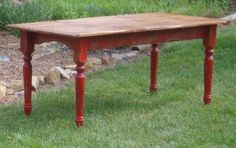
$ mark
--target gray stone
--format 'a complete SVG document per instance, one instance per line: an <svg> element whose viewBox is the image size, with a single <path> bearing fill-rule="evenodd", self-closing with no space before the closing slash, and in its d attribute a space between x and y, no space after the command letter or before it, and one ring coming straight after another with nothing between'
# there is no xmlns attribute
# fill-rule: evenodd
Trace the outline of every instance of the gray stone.
<svg viewBox="0 0 236 148"><path fill-rule="evenodd" d="M70 77L72 77L76 76L77 72L73 70L69 69L64 70L67 72Z"/></svg>
<svg viewBox="0 0 236 148"><path fill-rule="evenodd" d="M126 56L129 58L137 57L139 55L139 51L131 51L133 52L126 53Z"/></svg>
<svg viewBox="0 0 236 148"><path fill-rule="evenodd" d="M76 64L72 64L74 65L68 65L64 67L65 69L76 70Z"/></svg>
<svg viewBox="0 0 236 148"><path fill-rule="evenodd" d="M20 5L24 2L21 0L12 0L12 3L16 5Z"/></svg>
<svg viewBox="0 0 236 148"><path fill-rule="evenodd" d="M126 56L126 54L124 54L112 53L112 59L116 60L114 61L119 61L125 58Z"/></svg>
<svg viewBox="0 0 236 148"><path fill-rule="evenodd" d="M104 56L101 57L102 64L105 65L109 65L111 61L109 56L104 55Z"/></svg>
<svg viewBox="0 0 236 148"><path fill-rule="evenodd" d="M23 81L21 80L14 80L14 81L10 83L7 87L13 89L16 93L16 91L20 91L24 89Z"/></svg>
<svg viewBox="0 0 236 148"><path fill-rule="evenodd" d="M123 53L119 53L121 54L115 53L114 54L113 52L112 57L115 61L120 62L120 61L129 59L137 57L139 55L139 51L131 51L133 52Z"/></svg>
<svg viewBox="0 0 236 148"><path fill-rule="evenodd" d="M61 77L66 79L69 80L70 80L70 76L65 70L60 67L56 67L60 73Z"/></svg>
<svg viewBox="0 0 236 148"><path fill-rule="evenodd" d="M99 65L102 65L102 63L101 59L92 57L90 58L88 58L86 63L85 66L85 70L88 71L95 69L93 68Z"/></svg>
<svg viewBox="0 0 236 148"><path fill-rule="evenodd" d="M8 90L7 88L6 95L13 95L14 94L14 90L10 88Z"/></svg>
<svg viewBox="0 0 236 148"><path fill-rule="evenodd" d="M0 62L9 62L11 60L6 56L0 56Z"/></svg>
<svg viewBox="0 0 236 148"><path fill-rule="evenodd" d="M6 96L7 89L6 86L0 85L0 99Z"/></svg>
<svg viewBox="0 0 236 148"><path fill-rule="evenodd" d="M149 51L151 47L152 46L148 44L144 44L142 45L138 45L131 47L131 50L138 51Z"/></svg>
<svg viewBox="0 0 236 148"><path fill-rule="evenodd" d="M230 15L229 16L222 18L229 22L231 22L236 21L236 13Z"/></svg>
<svg viewBox="0 0 236 148"><path fill-rule="evenodd" d="M0 85L7 86L7 83L6 83L2 81L0 81Z"/></svg>
<svg viewBox="0 0 236 148"><path fill-rule="evenodd" d="M45 77L40 75L38 76L39 82L40 85L44 85L45 83Z"/></svg>
<svg viewBox="0 0 236 148"><path fill-rule="evenodd" d="M15 92L15 96L16 94L19 98L20 97L24 96L24 91L18 91L20 92Z"/></svg>
<svg viewBox="0 0 236 148"><path fill-rule="evenodd" d="M32 86L34 91L36 91L38 89L39 85L40 81L39 83L39 78L36 76L32 76Z"/></svg>
<svg viewBox="0 0 236 148"><path fill-rule="evenodd" d="M101 59L93 57L89 58L88 57L87 62L88 64L99 65L103 64L102 63Z"/></svg>
<svg viewBox="0 0 236 148"><path fill-rule="evenodd" d="M59 70L55 67L54 67L50 69L47 76L47 81L50 85L51 84L57 85L61 80L61 76L59 75L61 75Z"/></svg>

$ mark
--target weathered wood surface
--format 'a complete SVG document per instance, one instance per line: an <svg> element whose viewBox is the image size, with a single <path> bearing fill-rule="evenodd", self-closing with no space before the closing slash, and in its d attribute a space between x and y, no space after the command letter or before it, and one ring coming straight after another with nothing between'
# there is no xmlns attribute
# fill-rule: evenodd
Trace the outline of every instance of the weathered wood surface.
<svg viewBox="0 0 236 148"><path fill-rule="evenodd" d="M192 16L175 15L171 14L163 13L145 13L143 14L136 14L126 15L110 16L96 17L67 20L53 21L30 23L10 25L7 27L28 31L46 34L67 36L74 37L86 37L106 35L116 34L123 33L142 32L160 30L176 29L181 28L194 27L207 25L222 24L227 22L221 19L216 19L200 17Z"/></svg>

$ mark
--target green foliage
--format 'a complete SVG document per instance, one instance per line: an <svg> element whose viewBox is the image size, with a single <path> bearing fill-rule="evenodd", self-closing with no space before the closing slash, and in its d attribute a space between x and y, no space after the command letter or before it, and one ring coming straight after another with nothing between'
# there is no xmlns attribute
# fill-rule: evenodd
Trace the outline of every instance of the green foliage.
<svg viewBox="0 0 236 148"><path fill-rule="evenodd" d="M50 10L39 2L40 1L33 1L27 2L23 4L13 4L11 1L7 0L3 0L0 5L0 30L3 29L4 29L8 30L9 29L4 27L8 24L9 24L28 22L40 21L45 20L49 20L52 18L52 14Z"/></svg>
<svg viewBox="0 0 236 148"><path fill-rule="evenodd" d="M236 26L222 27L218 33L218 43L214 53L215 61L215 67L213 91L213 100L211 105L203 105L202 99L203 93L203 66L204 52L201 40L199 40L169 43L160 49L158 81L158 92L154 94L149 93L149 80L150 61L148 56L135 63L123 65L120 65L113 69L89 75L86 82L85 115L85 126L82 128L77 128L74 121L75 113L75 95L74 82L60 89L39 93L33 98L33 111L31 117L26 117L23 113L23 103L14 104L7 106L0 106L0 147L91 147L89 148L99 147L103 148L110 147L149 147L201 147L206 148L217 147L232 148L236 146L236 87L235 83L236 79L236 50L235 46L236 38Z"/></svg>
<svg viewBox="0 0 236 148"><path fill-rule="evenodd" d="M60 19L75 18L106 15L127 14L131 13L154 12L168 12L195 15L209 16L213 17L220 16L224 14L228 8L229 4L229 0L210 0L212 1L206 0L128 0L130 1L124 0L85 0L87 1L81 0L72 0L68 1L64 0L60 0L56 1L52 0L44 0L42 1L45 5L49 5L51 9L52 7L53 13L53 19Z"/></svg>
<svg viewBox="0 0 236 148"><path fill-rule="evenodd" d="M229 0L68 0L32 0L21 5L14 5L8 0L2 0L0 6L0 29L8 29L4 27L7 24L19 23L28 22L48 20L69 19L85 17L98 16L107 15L128 14L132 13L155 12L167 12L180 14L195 15L207 16L216 17L221 16L227 11L229 4Z"/></svg>
<svg viewBox="0 0 236 148"><path fill-rule="evenodd" d="M187 8L191 15L195 15L201 12L201 15L206 16L211 16L215 17L217 16L221 16L225 13L229 6L230 0L187 0L183 0L185 3L187 7Z"/></svg>

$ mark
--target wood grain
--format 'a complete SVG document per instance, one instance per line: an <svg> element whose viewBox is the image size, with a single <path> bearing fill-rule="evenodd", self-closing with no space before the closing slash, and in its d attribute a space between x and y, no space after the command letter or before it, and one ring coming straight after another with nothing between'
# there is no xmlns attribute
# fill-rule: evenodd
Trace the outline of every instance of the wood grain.
<svg viewBox="0 0 236 148"><path fill-rule="evenodd" d="M221 24L226 23L224 20L201 17L192 16L176 15L164 13L145 13L143 14L136 14L124 15L110 16L96 17L67 20L52 21L31 23L8 25L8 27L33 32L41 33L45 34L66 36L73 37L88 37L123 33L142 32L160 30L165 30L182 28L202 26L209 25Z"/></svg>

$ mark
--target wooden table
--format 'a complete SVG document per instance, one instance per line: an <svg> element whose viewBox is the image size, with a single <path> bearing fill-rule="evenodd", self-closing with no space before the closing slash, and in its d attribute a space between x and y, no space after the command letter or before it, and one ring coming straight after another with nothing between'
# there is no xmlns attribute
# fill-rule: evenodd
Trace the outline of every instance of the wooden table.
<svg viewBox="0 0 236 148"><path fill-rule="evenodd" d="M183 40L198 39L203 39L203 44L205 47L204 74L204 94L203 99L205 104L210 104L212 97L212 87L213 65L213 52L216 45L216 36L217 24L227 23L223 20L198 17L177 15L173 15L164 13L147 13L145 14L137 14L112 16L98 17L69 20L54 21L9 25L12 28L19 29L21 33L21 50L24 55L23 75L24 79L24 97L25 101L24 108L26 115L30 115L32 108L31 102L32 80L32 76L31 55L34 50L34 45L39 44L44 42L55 41L61 42L73 49L73 57L77 67L77 74L75 79L76 95L76 116L75 120L78 126L84 126L84 102L85 82L84 65L87 59L87 53L88 49L110 48L114 47L138 44L144 44L148 43L152 44L151 51L151 74L150 91L154 93L157 89L157 77L158 55L158 51L157 44L166 42Z"/></svg>

